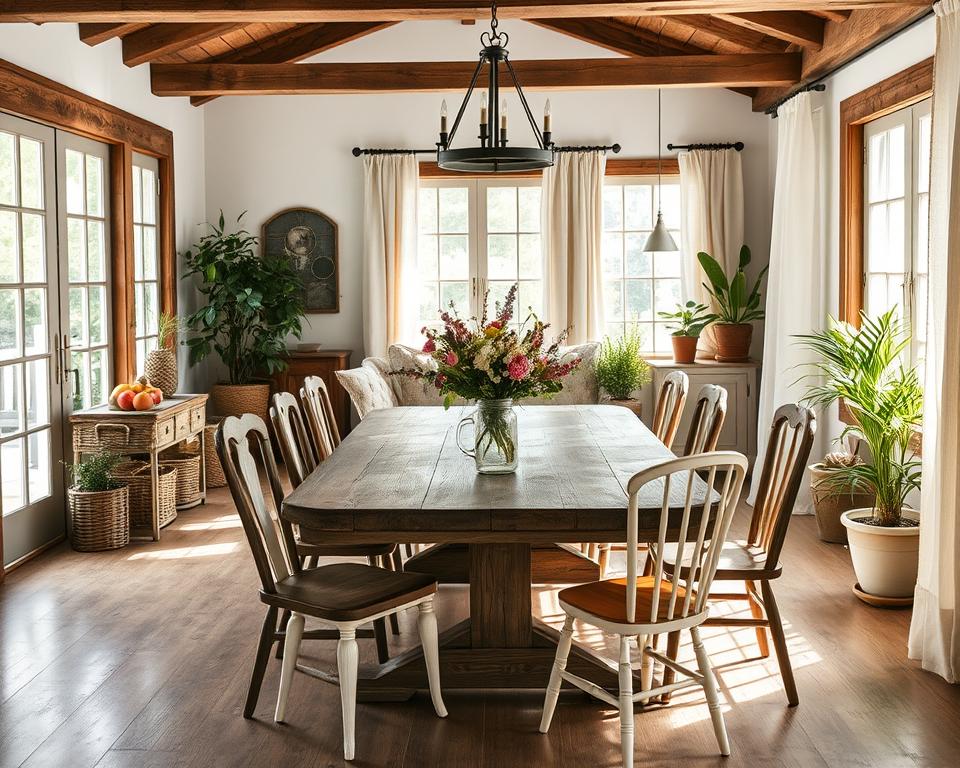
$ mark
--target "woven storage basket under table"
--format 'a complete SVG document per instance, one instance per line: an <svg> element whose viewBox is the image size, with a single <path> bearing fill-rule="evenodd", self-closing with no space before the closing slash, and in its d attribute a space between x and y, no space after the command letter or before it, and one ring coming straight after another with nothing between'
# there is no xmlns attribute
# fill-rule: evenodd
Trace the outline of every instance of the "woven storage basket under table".
<svg viewBox="0 0 960 768"><path fill-rule="evenodd" d="M110 474L127 483L129 492L129 506L130 528L149 529L152 525L152 489L150 465L142 461L129 461L118 464ZM162 529L177 517L176 497L177 489L177 468L169 466L160 466L158 482L159 491L158 496L159 525Z"/></svg>
<svg viewBox="0 0 960 768"><path fill-rule="evenodd" d="M196 452L189 450L189 446L184 446L185 450L164 451L159 456L159 463L161 468L172 467L177 470L176 493L176 506L180 509L197 505L201 500L201 467L202 457L199 452L199 443L196 444Z"/></svg>
<svg viewBox="0 0 960 768"><path fill-rule="evenodd" d="M129 542L128 488L124 486L113 490L90 492L68 489L68 505L71 521L71 542L74 549L80 552L92 552L112 550L126 546Z"/></svg>
<svg viewBox="0 0 960 768"><path fill-rule="evenodd" d="M216 433L222 419L209 419L204 429L204 449L206 476L206 484L208 488L227 486L227 481L216 449L215 438Z"/></svg>

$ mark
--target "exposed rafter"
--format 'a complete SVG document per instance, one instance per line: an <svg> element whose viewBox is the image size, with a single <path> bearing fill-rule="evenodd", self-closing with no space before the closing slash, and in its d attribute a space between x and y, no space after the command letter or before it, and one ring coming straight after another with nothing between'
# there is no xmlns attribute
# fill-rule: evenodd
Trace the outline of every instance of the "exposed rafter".
<svg viewBox="0 0 960 768"><path fill-rule="evenodd" d="M702 14L690 14L677 16L663 17L663 22L673 25L681 25L692 33L705 33L721 39L738 46L743 52L783 52L787 50L788 43L780 39L761 32L756 31L744 25L732 23L718 17Z"/></svg>
<svg viewBox="0 0 960 768"><path fill-rule="evenodd" d="M148 25L137 23L81 23L79 27L79 36L81 41L91 46L95 46L114 38L123 36L143 28Z"/></svg>
<svg viewBox="0 0 960 768"><path fill-rule="evenodd" d="M234 23L204 23L200 24L155 24L123 38L123 59L125 64L132 67L155 60L165 55L202 43L230 32L244 25Z"/></svg>
<svg viewBox="0 0 960 768"><path fill-rule="evenodd" d="M718 18L807 48L818 48L822 47L825 22L822 18L806 13L783 11L773 11L760 13L719 15Z"/></svg>
<svg viewBox="0 0 960 768"><path fill-rule="evenodd" d="M666 37L658 40L657 35L645 29L637 28L616 19L568 19L538 19L529 21L540 26L627 56L645 56L699 54L706 54L710 52L696 46Z"/></svg>

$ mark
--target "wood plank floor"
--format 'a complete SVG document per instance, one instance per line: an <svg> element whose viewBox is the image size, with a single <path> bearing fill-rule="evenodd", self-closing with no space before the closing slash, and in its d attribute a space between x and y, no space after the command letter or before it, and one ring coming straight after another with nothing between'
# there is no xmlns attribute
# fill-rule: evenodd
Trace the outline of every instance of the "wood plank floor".
<svg viewBox="0 0 960 768"><path fill-rule="evenodd" d="M291 692L289 726L272 722L279 664L269 666L255 720L243 720L241 711L262 616L254 567L227 493L219 489L207 506L184 512L157 543L136 543L114 554L77 554L64 545L10 574L0 590L0 767L115 768L318 767L342 765L338 689L299 674ZM960 764L960 691L905 659L909 612L874 609L859 603L849 590L853 578L846 549L817 541L812 518L794 519L785 550L785 576L777 585L802 702L796 710L786 708L774 659L758 660L753 629L704 631L721 683L733 756L719 758L702 694L676 696L670 707L637 711L637 764L648 766L852 767L953 766ZM358 708L357 766L464 768L531 766L619 766L617 712L579 693L562 696L550 735L537 733L542 693L446 692L449 719L437 720L424 694L402 704L361 704ZM444 588L439 608L441 628L466 617L465 589ZM310 663L331 670L336 668L332 642L304 643ZM561 622L553 591L542 590L534 596L535 611L550 623ZM401 636L390 641L397 651L415 642L415 615L401 616ZM598 631L583 629L579 640L602 648L607 641ZM361 661L373 661L373 641L361 641Z"/></svg>

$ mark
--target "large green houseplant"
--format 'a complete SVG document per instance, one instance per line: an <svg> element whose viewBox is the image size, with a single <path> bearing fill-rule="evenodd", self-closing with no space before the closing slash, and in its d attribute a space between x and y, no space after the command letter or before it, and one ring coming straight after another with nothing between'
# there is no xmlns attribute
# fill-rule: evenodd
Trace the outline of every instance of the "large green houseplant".
<svg viewBox="0 0 960 768"><path fill-rule="evenodd" d="M910 599L916 581L919 538L919 513L907 506L907 496L921 487L920 463L911 450L912 439L922 420L923 391L915 370L903 364L903 356L910 344L910 334L893 309L873 319L861 312L860 328L832 321L826 330L799 337L801 342L820 357L813 374L816 380L809 390L805 400L813 406L826 406L842 400L852 417L841 437L852 435L862 440L869 452L868 460L835 468L826 482L875 495L874 507L848 510L842 516L861 593L886 598Z"/></svg>
<svg viewBox="0 0 960 768"><path fill-rule="evenodd" d="M751 260L751 252L747 245L743 245L740 251L737 270L729 279L717 260L705 252L698 253L698 260L709 282L703 284L713 300L715 312L710 317L717 350L715 357L718 361L733 362L748 360L753 330L752 322L763 319L764 311L761 307L760 286L768 268L764 267L760 272L752 288L748 288L745 270Z"/></svg>
<svg viewBox="0 0 960 768"><path fill-rule="evenodd" d="M633 393L649 382L651 378L650 367L641 354L643 342L639 329L635 326L629 326L622 336L616 338L606 337L601 344L595 367L598 384L611 397L611 403L626 407L633 411L639 419L641 413L641 402L632 397Z"/></svg>
<svg viewBox="0 0 960 768"><path fill-rule="evenodd" d="M301 335L304 306L302 283L289 260L259 255L257 248L257 239L242 228L227 233L222 210L219 219L184 257L187 278L196 279L205 304L187 318L187 325L193 333L187 340L191 363L195 364L213 353L217 353L227 370L227 382L215 385L211 393L211 408L220 415L238 415L247 411L266 416L270 385L256 379L285 369L286 337Z"/></svg>

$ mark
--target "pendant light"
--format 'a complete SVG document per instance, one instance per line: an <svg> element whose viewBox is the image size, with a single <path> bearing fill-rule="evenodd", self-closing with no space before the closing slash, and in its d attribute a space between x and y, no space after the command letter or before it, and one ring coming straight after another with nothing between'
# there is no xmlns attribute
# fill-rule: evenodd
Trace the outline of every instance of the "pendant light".
<svg viewBox="0 0 960 768"><path fill-rule="evenodd" d="M643 248L643 252L677 252L679 249L664 222L662 214L662 197L661 193L662 187L662 164L661 147L662 111L661 104L662 90L658 88L658 183L657 187L658 207L656 223Z"/></svg>

